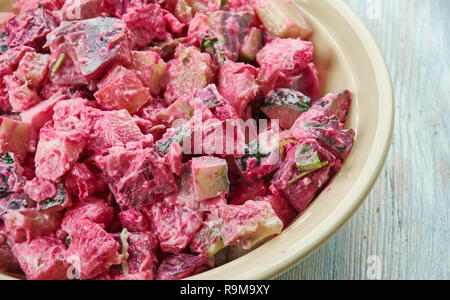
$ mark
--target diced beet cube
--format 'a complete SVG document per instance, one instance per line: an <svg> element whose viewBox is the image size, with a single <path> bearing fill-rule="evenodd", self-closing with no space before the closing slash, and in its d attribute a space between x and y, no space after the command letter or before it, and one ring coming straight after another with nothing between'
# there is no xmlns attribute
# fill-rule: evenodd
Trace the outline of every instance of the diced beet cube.
<svg viewBox="0 0 450 300"><path fill-rule="evenodd" d="M57 195L58 189L56 184L50 181L37 177L30 181L27 181L24 187L25 193L34 201L39 203L49 198L53 198Z"/></svg>
<svg viewBox="0 0 450 300"><path fill-rule="evenodd" d="M72 240L67 251L67 262L74 267L81 280L93 278L107 271L112 265L116 265L122 262L123 256L119 254L119 243L112 237L99 225L88 220L83 220L74 226L71 236Z"/></svg>
<svg viewBox="0 0 450 300"><path fill-rule="evenodd" d="M0 156L0 197L2 197L9 193L19 193L23 191L23 187L25 183L25 179L23 175L24 170L16 157L14 153L6 152Z"/></svg>
<svg viewBox="0 0 450 300"><path fill-rule="evenodd" d="M58 26L58 20L47 10L43 8L37 8L22 13L7 22L4 27L7 34L7 40L10 48L14 48L20 46L29 46L39 50L43 46L46 40L46 36L54 29Z"/></svg>
<svg viewBox="0 0 450 300"><path fill-rule="evenodd" d="M95 166L85 163L76 163L72 169L66 174L64 178L65 184L67 188L70 193L77 196L82 201L84 201L96 193L105 191L107 187L107 184Z"/></svg>
<svg viewBox="0 0 450 300"><path fill-rule="evenodd" d="M39 177L56 182L75 164L83 150L86 142L84 137L81 133L76 133L55 129L48 124L41 129L39 137L40 137L35 158L36 166L36 175Z"/></svg>
<svg viewBox="0 0 450 300"><path fill-rule="evenodd" d="M127 110L116 111L104 112L98 111L99 114L93 119L95 123L92 125L87 143L87 149L96 153L101 152L115 146L122 146L132 142L136 142L144 140L144 136L137 125L135 121Z"/></svg>
<svg viewBox="0 0 450 300"><path fill-rule="evenodd" d="M120 234L112 234L121 244L122 249L124 249L124 245L123 241L126 237L127 245L126 249L129 257L122 263L122 266L113 266L109 272L113 280L155 280L158 264L158 241L155 235L147 231L147 232Z"/></svg>
<svg viewBox="0 0 450 300"><path fill-rule="evenodd" d="M224 247L223 243L221 239L221 228L224 222L218 217L216 213L208 214L207 219L203 223L202 228L198 231L190 244L190 250L195 253L203 255L207 255L210 257L216 254L220 250Z"/></svg>
<svg viewBox="0 0 450 300"><path fill-rule="evenodd" d="M272 186L281 191L283 196L285 196L296 209L300 213L304 211L315 197L317 193L341 167L341 162L330 152L313 139L301 139L297 146L293 148L289 151L285 160L280 168L272 179Z"/></svg>
<svg viewBox="0 0 450 300"><path fill-rule="evenodd" d="M22 273L22 270L19 263L17 259L14 255L10 246L6 245L1 245L0 243L0 272L7 274L13 275L17 275Z"/></svg>
<svg viewBox="0 0 450 300"><path fill-rule="evenodd" d="M77 87L82 86L88 86L89 82L77 69L71 57L61 54L57 57L52 59L49 65L51 72L49 72L48 77L51 83L55 85L62 86L73 86Z"/></svg>
<svg viewBox="0 0 450 300"><path fill-rule="evenodd" d="M283 228L283 224L269 203L264 201L252 201L250 200L239 206L230 205L220 208L220 217L223 221L223 225L221 228L221 234L224 245L228 246L233 245L239 246L245 249L249 249L271 236L279 234Z"/></svg>
<svg viewBox="0 0 450 300"><path fill-rule="evenodd" d="M276 191L273 195L269 195L265 197L257 199L260 200L269 202L277 215L283 222L285 228L297 217L298 213L297 211L284 196L280 193Z"/></svg>
<svg viewBox="0 0 450 300"><path fill-rule="evenodd" d="M0 113L5 114L11 113L12 108L9 102L9 97L7 89L5 84L3 80L0 80Z"/></svg>
<svg viewBox="0 0 450 300"><path fill-rule="evenodd" d="M167 86L164 98L167 104L171 104L181 97L185 97L189 98L195 96L198 90L204 88L213 81L214 77L213 66L213 62L209 54L199 52L201 51L194 47L186 47L182 45L179 45L175 54L175 58L168 63L167 78Z"/></svg>
<svg viewBox="0 0 450 300"><path fill-rule="evenodd" d="M90 135L96 121L103 116L103 111L93 108L93 102L85 99L78 98L58 102L54 107L53 122L54 120L54 128L67 131L74 131L82 133L88 136Z"/></svg>
<svg viewBox="0 0 450 300"><path fill-rule="evenodd" d="M36 91L29 88L26 83L22 82L14 75L8 75L4 77L4 81L8 90L9 100L10 104L12 108L12 112L21 112L26 110L32 107L41 101L39 96Z"/></svg>
<svg viewBox="0 0 450 300"><path fill-rule="evenodd" d="M184 29L187 26L178 18L182 16L176 16L167 10L163 10L164 18L168 31L177 35L178 35L182 34ZM176 11L173 13L177 13Z"/></svg>
<svg viewBox="0 0 450 300"><path fill-rule="evenodd" d="M11 152L17 155L18 160L21 162L23 161L27 152L33 150L32 140L33 138L33 131L30 125L26 123L18 121L4 117L0 117L0 153Z"/></svg>
<svg viewBox="0 0 450 300"><path fill-rule="evenodd" d="M176 191L176 185L174 181L174 177L167 163L151 148L131 150L120 147L110 149L109 155L102 157L100 156L95 159L98 166L104 173L107 178L110 189L114 195L117 202L122 209L130 208L135 209L139 209L146 205L151 205L165 196Z"/></svg>
<svg viewBox="0 0 450 300"><path fill-rule="evenodd" d="M299 117L291 129L292 134L296 139L307 138L315 138L319 143L330 151L331 151L342 160L345 160L351 151L353 144L355 133L352 129L343 129L344 124L340 122L339 118L335 116L327 116L321 106L311 109Z"/></svg>
<svg viewBox="0 0 450 300"><path fill-rule="evenodd" d="M25 209L18 211L13 211L5 214L2 218L5 223L5 232L8 236L8 240L14 243L19 243L27 240L30 241L33 237L47 235L54 232L58 229L61 222L61 214L57 213L40 212L35 209Z"/></svg>
<svg viewBox="0 0 450 300"><path fill-rule="evenodd" d="M325 96L314 103L313 108L323 110L326 116L331 117L335 116L339 118L342 123L346 122L349 111L351 107L351 103L352 99L351 92L347 90L337 93L330 93Z"/></svg>
<svg viewBox="0 0 450 300"><path fill-rule="evenodd" d="M14 4L14 10L18 11L22 13L32 9L43 8L50 10L50 11L59 10L61 7L62 0L16 0Z"/></svg>
<svg viewBox="0 0 450 300"><path fill-rule="evenodd" d="M204 37L208 35L209 31L208 17L204 14L200 13L196 13L194 18L193 18L189 24L188 34L187 36L189 44L196 47L200 48L202 42L204 38Z"/></svg>
<svg viewBox="0 0 450 300"><path fill-rule="evenodd" d="M308 67L309 64L313 58L314 52L314 48L312 43L298 39L275 39L258 52L257 57L257 61L261 67L268 66L273 67L288 76L297 74L301 71Z"/></svg>
<svg viewBox="0 0 450 300"><path fill-rule="evenodd" d="M1 198L0 199L0 217L8 213L16 211L21 211L25 210L30 207L32 203L27 198L25 194L26 193L8 193L8 194Z"/></svg>
<svg viewBox="0 0 450 300"><path fill-rule="evenodd" d="M158 270L157 275L157 280L178 280L201 273L210 269L211 267L207 257L202 255L198 256L189 254L172 254L167 257L161 264Z"/></svg>
<svg viewBox="0 0 450 300"><path fill-rule="evenodd" d="M29 52L33 52L35 51L32 47L22 46L24 47L19 47L10 49L1 55L0 56L0 76L9 75L7 74L12 74L25 54Z"/></svg>
<svg viewBox="0 0 450 300"><path fill-rule="evenodd" d="M122 17L123 20L132 33L131 38L135 47L142 48L149 45L154 41L164 41L169 39L170 37L166 30L166 22L164 17L164 13L159 4L144 4L130 7Z"/></svg>
<svg viewBox="0 0 450 300"><path fill-rule="evenodd" d="M16 76L24 82L31 88L35 88L39 87L39 86L46 76L48 71L48 67L50 60L50 56L48 55L35 53L33 52L27 52L20 62L17 70L15 73Z"/></svg>
<svg viewBox="0 0 450 300"><path fill-rule="evenodd" d="M211 84L203 89L199 90L194 99L199 101L213 112L214 117L221 121L233 120L238 118L235 108L220 94L215 84Z"/></svg>
<svg viewBox="0 0 450 300"><path fill-rule="evenodd" d="M216 63L221 64L227 60L236 61L239 57L240 52L244 39L248 34L250 25L254 22L254 13L250 11L244 12L233 12L222 10L218 10L208 15L208 22L209 28L208 35L204 37L201 47L204 51L212 55Z"/></svg>
<svg viewBox="0 0 450 300"><path fill-rule="evenodd" d="M129 0L103 0L102 3L102 12L114 17L121 18L124 13L125 13L127 9L131 4Z"/></svg>
<svg viewBox="0 0 450 300"><path fill-rule="evenodd" d="M179 176L182 174L184 167L182 161L182 155L183 157L182 149L180 145L176 143L172 143L169 148L169 151L166 157L168 163L173 174Z"/></svg>
<svg viewBox="0 0 450 300"><path fill-rule="evenodd" d="M141 212L132 209L128 209L130 210L123 211L118 214L118 216L123 227L127 229L130 232L144 232L149 230L149 225L147 219Z"/></svg>
<svg viewBox="0 0 450 300"><path fill-rule="evenodd" d="M153 96L157 96L160 92L161 88L167 68L167 66L163 59L155 52L151 51L133 51L132 54L133 55L132 62L130 66L130 69L136 72L139 77L142 81L144 85L148 86Z"/></svg>
<svg viewBox="0 0 450 300"><path fill-rule="evenodd" d="M231 185L231 197L230 204L235 205L240 205L244 204L247 200L255 200L267 196L269 192L264 181L262 180L258 180L249 184L245 181L241 181L236 185Z"/></svg>
<svg viewBox="0 0 450 300"><path fill-rule="evenodd" d="M17 257L21 267L25 273L28 280L67 280L67 270L68 266L65 260L66 256L65 255L66 250L63 242L55 238L42 237L33 239L31 242L26 242L13 245L13 254Z"/></svg>
<svg viewBox="0 0 450 300"><path fill-rule="evenodd" d="M62 7L61 10L62 17L66 20L76 20L89 19L94 18L99 16L101 12L101 6L102 0L67 0Z"/></svg>
<svg viewBox="0 0 450 300"><path fill-rule="evenodd" d="M88 220L92 222L100 225L105 228L110 225L113 218L114 213L114 209L105 202L104 200L96 198L88 198L89 202L79 203L66 211L61 226L62 230L70 234L75 230L76 225L84 220Z"/></svg>
<svg viewBox="0 0 450 300"><path fill-rule="evenodd" d="M37 131L39 131L45 123L51 120L54 112L53 108L58 102L65 99L65 96L61 94L56 94L50 98L39 103L31 108L26 110L21 113L21 120L25 123L30 125Z"/></svg>
<svg viewBox="0 0 450 300"><path fill-rule="evenodd" d="M106 110L114 110L127 109L132 114L138 112L146 103L152 99L149 90L143 84L133 71L128 70L121 66L116 66L100 83L101 87L95 94L96 99L98 100L101 107Z"/></svg>
<svg viewBox="0 0 450 300"><path fill-rule="evenodd" d="M149 218L158 237L162 251L168 253L180 253L185 249L194 237L199 228L202 226L203 220L203 213L199 212L193 211L188 208L172 204L165 200L153 205L149 213L150 217Z"/></svg>
<svg viewBox="0 0 450 300"><path fill-rule="evenodd" d="M243 63L236 63L228 61L221 68L219 72L218 89L221 95L230 102L230 103L236 110L238 116L241 117L250 101L252 101L257 95L259 91L259 87L256 81L258 71L253 66Z"/></svg>
<svg viewBox="0 0 450 300"><path fill-rule="evenodd" d="M130 64L131 53L128 36L128 30L126 26L120 19L103 17L99 17L90 19L77 21L65 21L56 29L47 36L47 46L50 46L52 53L58 57L61 47L67 49L67 53L72 59L78 72L85 76L87 80L95 79L102 75L109 65L115 62L127 64Z"/></svg>
<svg viewBox="0 0 450 300"><path fill-rule="evenodd" d="M307 68L302 71L299 78L298 83L298 90L304 94L310 97L313 101L317 100L320 96L320 86L319 81L318 72L314 64L310 63Z"/></svg>

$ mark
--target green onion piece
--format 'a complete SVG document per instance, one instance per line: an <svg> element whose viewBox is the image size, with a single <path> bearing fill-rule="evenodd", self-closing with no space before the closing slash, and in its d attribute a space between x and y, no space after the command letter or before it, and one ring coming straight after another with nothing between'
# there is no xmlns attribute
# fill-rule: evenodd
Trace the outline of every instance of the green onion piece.
<svg viewBox="0 0 450 300"><path fill-rule="evenodd" d="M290 185L296 182L300 179L308 175L313 172L322 168L328 165L329 162L327 161L328 162L321 163L320 166L319 166L314 169L307 171L304 172L294 178L288 182L288 185Z"/></svg>
<svg viewBox="0 0 450 300"><path fill-rule="evenodd" d="M61 54L55 64L52 69L52 73L56 73L58 71L62 64L65 58L65 54Z"/></svg>

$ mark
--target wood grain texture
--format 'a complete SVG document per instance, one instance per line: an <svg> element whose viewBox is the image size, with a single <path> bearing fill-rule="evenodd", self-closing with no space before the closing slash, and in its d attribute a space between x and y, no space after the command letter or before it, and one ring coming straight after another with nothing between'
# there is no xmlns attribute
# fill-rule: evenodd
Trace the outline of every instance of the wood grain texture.
<svg viewBox="0 0 450 300"><path fill-rule="evenodd" d="M282 275L277 279L367 279L368 257L375 255L381 259L381 279L449 279L449 224L450 132L449 128L450 112L450 0L347 0L348 4L352 7L370 29L384 54L390 70L395 89L396 109L396 124L393 143L386 165L366 202L348 223L325 245L293 269Z"/></svg>

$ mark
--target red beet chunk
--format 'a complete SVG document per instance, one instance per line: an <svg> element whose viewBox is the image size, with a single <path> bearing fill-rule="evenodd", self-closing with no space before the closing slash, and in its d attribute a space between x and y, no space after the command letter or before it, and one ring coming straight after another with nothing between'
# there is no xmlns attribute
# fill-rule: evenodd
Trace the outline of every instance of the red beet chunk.
<svg viewBox="0 0 450 300"><path fill-rule="evenodd" d="M37 8L35 9L29 10L20 14L6 23L4 28L7 34L7 41L10 48L14 48L20 46L29 46L38 49L42 48L46 40L46 35L58 26L58 21L54 15L44 8Z"/></svg>
<svg viewBox="0 0 450 300"><path fill-rule="evenodd" d="M88 220L84 220L76 225L71 235L72 241L67 251L67 262L73 266L79 276L83 280L93 278L105 272L113 265L120 264L123 257L119 253L119 243L97 224L94 223Z"/></svg>
<svg viewBox="0 0 450 300"><path fill-rule="evenodd" d="M176 191L176 186L173 174L165 161L151 148L131 150L121 147L116 147L109 150L110 154L106 156L100 156L95 159L98 166L104 173L107 179L110 189L114 195L117 202L122 209L139 209L144 206L153 204L164 197Z"/></svg>
<svg viewBox="0 0 450 300"><path fill-rule="evenodd" d="M63 280L67 279L67 265L65 261L65 254L66 250L63 242L54 238L43 237L35 239L30 242L26 242L14 245L13 248L13 253L17 258L28 280Z"/></svg>
<svg viewBox="0 0 450 300"><path fill-rule="evenodd" d="M177 254L168 256L162 263L159 268L157 274L157 280L177 280L203 272L210 269L210 265L206 256L198 256L187 254Z"/></svg>

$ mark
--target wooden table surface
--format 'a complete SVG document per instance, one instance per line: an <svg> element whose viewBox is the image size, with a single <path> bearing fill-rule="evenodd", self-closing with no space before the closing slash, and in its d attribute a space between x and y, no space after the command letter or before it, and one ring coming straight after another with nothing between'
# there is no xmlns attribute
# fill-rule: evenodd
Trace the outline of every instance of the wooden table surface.
<svg viewBox="0 0 450 300"><path fill-rule="evenodd" d="M386 165L366 202L346 225L325 245L293 269L279 277L279 279L441 279L449 279L449 231L450 173L449 154L450 125L450 0L347 0L348 4L355 10L373 34L384 54L390 70L395 90L396 121L393 144ZM380 268L377 276L373 268L378 260Z"/></svg>

